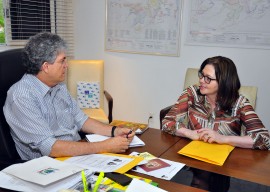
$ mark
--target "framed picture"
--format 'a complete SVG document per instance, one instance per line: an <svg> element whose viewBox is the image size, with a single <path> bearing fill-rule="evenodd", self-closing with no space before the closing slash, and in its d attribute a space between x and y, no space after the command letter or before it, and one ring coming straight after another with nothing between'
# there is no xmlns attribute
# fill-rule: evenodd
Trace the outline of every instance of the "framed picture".
<svg viewBox="0 0 270 192"><path fill-rule="evenodd" d="M172 56L179 56L181 18L182 0L157 0L153 1L137 0L106 0L106 23L105 46L105 51L125 52L143 54L161 55Z"/></svg>
<svg viewBox="0 0 270 192"><path fill-rule="evenodd" d="M270 49L270 29L269 25L270 13L270 1L254 1L250 0L244 1L234 1L235 3L220 1L211 1L189 0L186 5L188 12L188 21L186 35L185 44L190 45L209 46L226 47L247 48Z"/></svg>

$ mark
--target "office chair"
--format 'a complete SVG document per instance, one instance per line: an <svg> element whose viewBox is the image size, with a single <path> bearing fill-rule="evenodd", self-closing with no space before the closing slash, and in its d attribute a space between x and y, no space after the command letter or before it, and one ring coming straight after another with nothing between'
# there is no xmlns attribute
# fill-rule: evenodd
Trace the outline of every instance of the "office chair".
<svg viewBox="0 0 270 192"><path fill-rule="evenodd" d="M255 111L256 103L257 91L257 87L253 86L241 86L239 90L239 93L247 97L249 100ZM191 85L198 84L199 82L198 73L199 69L195 68L188 68L186 72L184 85L184 89ZM173 105L171 105L161 109L160 114L160 129L162 129L162 121Z"/></svg>
<svg viewBox="0 0 270 192"><path fill-rule="evenodd" d="M110 94L106 91L104 89L104 61L102 60L70 60L68 62L67 85L69 91L72 96L73 97L77 99L77 84L80 82L90 83L99 82L99 103L100 107L98 108L82 108L83 111L90 117L104 123L108 124L113 121L112 120L113 116L112 118L113 99ZM107 117L104 111L104 95L106 99L108 104L108 115Z"/></svg>
<svg viewBox="0 0 270 192"><path fill-rule="evenodd" d="M6 98L8 89L16 82L19 81L25 72L25 70L22 64L22 60L21 55L22 49L15 49L11 50L0 52L0 170L12 164L16 163L23 162L16 151L15 144L11 136L10 132L10 128L5 119L3 112L3 108Z"/></svg>

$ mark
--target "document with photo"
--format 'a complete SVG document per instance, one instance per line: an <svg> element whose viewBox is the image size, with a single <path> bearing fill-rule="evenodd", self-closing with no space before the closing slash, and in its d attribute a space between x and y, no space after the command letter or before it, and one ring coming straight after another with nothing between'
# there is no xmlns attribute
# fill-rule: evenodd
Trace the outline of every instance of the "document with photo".
<svg viewBox="0 0 270 192"><path fill-rule="evenodd" d="M140 164L133 169L132 169L133 171L148 175L158 178L159 178L167 180L171 180L173 176L185 166L185 164L168 160L166 159L158 158L152 158L152 155L146 152L141 154L149 158L149 156L151 157L149 160L144 159ZM149 168L145 170L146 165L150 160L150 162L154 160L157 162L159 162L160 166L158 166L158 169L154 170L149 171L151 170ZM133 152L129 155L134 156L140 156L140 153L136 152ZM161 160L159 161L157 161L157 159Z"/></svg>
<svg viewBox="0 0 270 192"><path fill-rule="evenodd" d="M141 160L142 162L142 158L125 155L109 153L105 153L103 154L94 154L78 156L68 158L63 161L74 164L81 167L88 169L91 171L96 172L115 172L124 173L129 170L136 166Z"/></svg>

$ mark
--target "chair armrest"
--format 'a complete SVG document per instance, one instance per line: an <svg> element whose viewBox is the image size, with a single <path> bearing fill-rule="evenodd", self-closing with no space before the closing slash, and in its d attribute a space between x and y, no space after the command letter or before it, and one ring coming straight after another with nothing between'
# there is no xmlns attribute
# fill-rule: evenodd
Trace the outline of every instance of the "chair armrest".
<svg viewBox="0 0 270 192"><path fill-rule="evenodd" d="M111 95L105 90L104 89L104 94L108 103L108 115L109 123L113 122L112 121L112 117L113 119L112 115L113 103L113 99Z"/></svg>
<svg viewBox="0 0 270 192"><path fill-rule="evenodd" d="M169 111L173 106L174 105L169 105L171 106L168 106L160 110L160 129L162 129L162 121L163 119Z"/></svg>

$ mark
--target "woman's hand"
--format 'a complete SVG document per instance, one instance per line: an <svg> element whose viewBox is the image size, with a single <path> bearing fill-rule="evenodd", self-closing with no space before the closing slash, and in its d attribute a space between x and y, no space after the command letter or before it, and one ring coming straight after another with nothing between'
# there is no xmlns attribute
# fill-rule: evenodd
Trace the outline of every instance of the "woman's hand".
<svg viewBox="0 0 270 192"><path fill-rule="evenodd" d="M215 131L211 129L207 128L202 128L197 131L199 136L199 140L201 140L205 142L212 143L225 143L225 141L224 141L226 136L222 135Z"/></svg>
<svg viewBox="0 0 270 192"><path fill-rule="evenodd" d="M185 128L181 128L177 130L175 134L178 136L184 137L188 138L192 140L199 140L199 133L198 135L197 130L192 130Z"/></svg>

